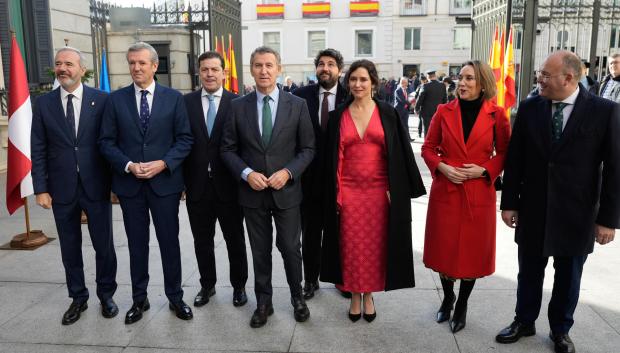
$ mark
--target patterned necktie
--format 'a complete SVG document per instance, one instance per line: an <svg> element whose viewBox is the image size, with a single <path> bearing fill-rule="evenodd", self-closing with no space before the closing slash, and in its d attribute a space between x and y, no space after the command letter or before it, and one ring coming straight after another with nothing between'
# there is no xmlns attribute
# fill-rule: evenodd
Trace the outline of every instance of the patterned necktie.
<svg viewBox="0 0 620 353"><path fill-rule="evenodd" d="M66 116L68 125L69 125L70 130L74 137L76 136L75 120L74 107L72 102L73 94L69 94L67 97Z"/></svg>
<svg viewBox="0 0 620 353"><path fill-rule="evenodd" d="M207 95L207 98L209 102L209 104L207 112L207 120L206 120L209 137L211 135L214 124L216 116L216 112L214 100L214 96L212 95Z"/></svg>
<svg viewBox="0 0 620 353"><path fill-rule="evenodd" d="M560 140L562 133L564 116L563 115L563 109L569 104L560 102L561 103L554 103L555 107L555 111L552 117L552 125L553 141L556 142Z"/></svg>
<svg viewBox="0 0 620 353"><path fill-rule="evenodd" d="M139 113L140 117L140 121L143 132L146 132L147 128L148 128L150 116L150 112L147 99L147 94L150 93L146 90L141 90L141 95L142 93L140 104L140 111Z"/></svg>
<svg viewBox="0 0 620 353"><path fill-rule="evenodd" d="M330 94L330 92L324 92L323 95L323 100L321 106L321 118L320 123L322 131L326 130L329 117L329 105L328 98Z"/></svg>
<svg viewBox="0 0 620 353"><path fill-rule="evenodd" d="M269 104L270 96L266 96L263 98L262 119L262 139L264 146L268 145L270 141L272 132L272 113Z"/></svg>

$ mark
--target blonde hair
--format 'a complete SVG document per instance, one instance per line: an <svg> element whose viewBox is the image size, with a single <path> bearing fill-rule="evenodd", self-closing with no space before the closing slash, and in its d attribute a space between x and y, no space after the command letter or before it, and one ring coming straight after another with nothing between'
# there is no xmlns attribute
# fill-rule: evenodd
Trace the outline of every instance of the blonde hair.
<svg viewBox="0 0 620 353"><path fill-rule="evenodd" d="M487 63L476 60L472 60L464 63L462 67L469 66L473 66L476 82L481 87L484 100L490 100L496 96L496 84L495 77L491 68Z"/></svg>

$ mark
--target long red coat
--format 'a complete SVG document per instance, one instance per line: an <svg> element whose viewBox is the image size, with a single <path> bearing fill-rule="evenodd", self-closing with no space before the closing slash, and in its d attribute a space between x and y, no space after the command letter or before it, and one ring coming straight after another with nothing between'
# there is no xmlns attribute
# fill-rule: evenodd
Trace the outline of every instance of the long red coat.
<svg viewBox="0 0 620 353"><path fill-rule="evenodd" d="M433 177L427 214L423 261L427 267L453 278L478 278L492 274L495 269L496 206L496 193L492 181L501 173L510 136L510 125L504 114L503 110L490 101L484 101L466 144L464 143L463 130L459 104L460 100L456 99L447 104L440 105L431 122L422 151L422 155ZM462 184L454 184L436 169L440 162L457 167L467 163L473 163L483 167L488 171L490 178L469 179ZM496 153L493 157L494 135Z"/></svg>

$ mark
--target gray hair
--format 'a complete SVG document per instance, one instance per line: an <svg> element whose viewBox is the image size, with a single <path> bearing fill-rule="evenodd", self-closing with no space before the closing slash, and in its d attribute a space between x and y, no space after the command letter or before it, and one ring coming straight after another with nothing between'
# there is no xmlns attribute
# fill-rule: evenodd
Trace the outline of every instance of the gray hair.
<svg viewBox="0 0 620 353"><path fill-rule="evenodd" d="M409 80L406 76L402 76L399 81L399 83L403 84L401 83L403 82L401 81L406 80L408 84Z"/></svg>
<svg viewBox="0 0 620 353"><path fill-rule="evenodd" d="M86 59L83 53L78 49L73 47L67 46L61 48L56 52L55 57L59 55L58 54L62 52L67 51L73 52L79 56L79 61L80 67L85 68L86 68Z"/></svg>
<svg viewBox="0 0 620 353"><path fill-rule="evenodd" d="M608 59L615 59L619 57L620 57L620 53L612 53L614 54L610 54L608 57Z"/></svg>
<svg viewBox="0 0 620 353"><path fill-rule="evenodd" d="M253 65L255 55L260 54L265 54L270 53L274 55L275 56L277 65L281 65L281 58L279 53L275 50L269 47L265 46L260 46L253 51L250 58L250 65Z"/></svg>
<svg viewBox="0 0 620 353"><path fill-rule="evenodd" d="M151 56L151 62L157 64L158 64L159 60L158 55L155 49L149 44L145 42L137 42L129 46L126 56L127 60L130 52L135 52L143 50L148 50Z"/></svg>
<svg viewBox="0 0 620 353"><path fill-rule="evenodd" d="M580 81L582 72L581 67L582 63L580 58L575 54L571 52L567 51L562 51L561 53L562 63L565 69L564 70L565 73L570 72L575 78L576 82Z"/></svg>

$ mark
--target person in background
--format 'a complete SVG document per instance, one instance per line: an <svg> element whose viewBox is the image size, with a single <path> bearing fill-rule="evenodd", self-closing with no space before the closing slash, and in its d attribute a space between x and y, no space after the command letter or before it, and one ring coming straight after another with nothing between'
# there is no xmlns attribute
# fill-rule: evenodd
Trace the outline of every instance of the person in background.
<svg viewBox="0 0 620 353"><path fill-rule="evenodd" d="M432 118L436 111L439 104L447 103L447 94L445 86L442 82L437 81L435 70L430 70L426 72L430 82L423 85L416 103L415 107L421 117L422 117L424 126L424 136L428 133L429 126Z"/></svg>
<svg viewBox="0 0 620 353"><path fill-rule="evenodd" d="M400 86L395 90L394 94L396 105L395 107L399 115L400 120L409 136L409 129L408 122L409 118L410 104L408 94L408 88L409 80L405 77L400 78ZM415 140L409 137L409 141L412 142Z"/></svg>
<svg viewBox="0 0 620 353"><path fill-rule="evenodd" d="M296 84L295 84L290 76L288 76L285 78L285 82L286 84L281 88L286 92L292 93L298 88Z"/></svg>
<svg viewBox="0 0 620 353"><path fill-rule="evenodd" d="M620 53L613 53L608 58L608 62L609 74L605 76L601 83L599 95L604 98L615 102L620 104Z"/></svg>

